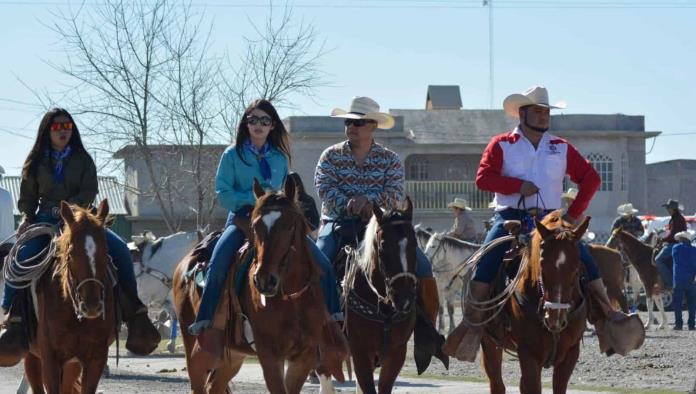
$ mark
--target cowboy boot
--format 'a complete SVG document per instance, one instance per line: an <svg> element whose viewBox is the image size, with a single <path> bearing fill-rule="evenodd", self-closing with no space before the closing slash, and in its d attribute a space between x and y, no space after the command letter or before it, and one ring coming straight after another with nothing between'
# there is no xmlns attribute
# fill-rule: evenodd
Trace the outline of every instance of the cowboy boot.
<svg viewBox="0 0 696 394"><path fill-rule="evenodd" d="M439 315L439 294L435 277L418 278L418 285L420 304L424 313L431 321L436 328L438 313Z"/></svg>
<svg viewBox="0 0 696 394"><path fill-rule="evenodd" d="M474 361L480 345L484 327L477 325L484 320L484 312L474 308L468 303L465 307L463 320L448 337L443 349L446 354L456 358L461 361ZM475 281L471 281L469 285L472 298L476 301L484 301L488 299L490 295L491 284Z"/></svg>
<svg viewBox="0 0 696 394"><path fill-rule="evenodd" d="M140 301L133 291L122 289L120 298L121 304L121 310L123 319L126 323L128 330L128 335L126 343L126 348L131 352L138 355L147 355L153 352L159 344L161 337L159 332L149 319L147 307Z"/></svg>
<svg viewBox="0 0 696 394"><path fill-rule="evenodd" d="M19 313L14 313L20 309L15 302L7 318L0 326L0 367L9 367L18 364L25 356L29 349L27 335L23 320ZM2 308L2 313L6 315L9 313Z"/></svg>

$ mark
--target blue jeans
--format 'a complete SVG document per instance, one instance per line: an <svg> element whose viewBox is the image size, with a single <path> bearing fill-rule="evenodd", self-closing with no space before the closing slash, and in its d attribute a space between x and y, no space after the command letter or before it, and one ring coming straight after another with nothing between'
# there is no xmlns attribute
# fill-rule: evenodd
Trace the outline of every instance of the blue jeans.
<svg viewBox="0 0 696 394"><path fill-rule="evenodd" d="M696 325L696 283L677 283L674 288L673 297L673 302L672 304L675 316L675 326L679 327L683 326L682 307L682 301L685 295L688 305L688 327L693 329Z"/></svg>
<svg viewBox="0 0 696 394"><path fill-rule="evenodd" d="M189 332L193 335L198 335L202 329L210 327L222 293L229 269L237 252L245 241L245 236L242 230L237 227L228 219L228 224L214 248L206 277L206 282L201 301L195 322L189 328ZM315 261L322 270L320 285L324 295L324 299L329 313L334 320L343 320L338 287L334 271L329 261L316 245L311 238L307 237L308 244Z"/></svg>
<svg viewBox="0 0 696 394"><path fill-rule="evenodd" d="M332 264L338 254L339 249L347 245L342 244L340 237L335 231L338 224L334 222L326 222L320 229L318 235L316 244L319 248ZM419 278L426 278L433 277L432 265L427 257L419 247L416 247L416 276ZM355 225L355 222L347 221L340 223L343 226L348 226Z"/></svg>
<svg viewBox="0 0 696 394"><path fill-rule="evenodd" d="M672 261L672 250L673 244L666 244L663 247L655 257L655 261L657 268L664 283L667 288L673 288L673 279L672 270L670 264Z"/></svg>
<svg viewBox="0 0 696 394"><path fill-rule="evenodd" d="M119 285L130 289L132 293L137 295L137 288L131 255L126 243L116 234L109 229L106 229L106 240L109 253L117 270ZM19 251L17 256L20 261L26 260L36 255L44 249L50 241L50 236L41 236L33 239L26 243ZM2 301L2 309L9 310L17 290L6 283L4 287L4 295ZM52 217L52 216L41 213L37 215L35 222L41 222L57 224L59 220Z"/></svg>
<svg viewBox="0 0 696 394"><path fill-rule="evenodd" d="M483 256L477 265L473 280L485 283L491 283L497 275L504 256L511 246L511 242L506 242L493 249ZM531 232L530 219L526 211L510 208L496 213L493 224L484 241L484 245L509 234L503 227L505 220L521 220L523 227L523 231L527 233ZM587 246L584 242L579 242L578 246L580 254L580 258L584 265L590 282L601 277Z"/></svg>

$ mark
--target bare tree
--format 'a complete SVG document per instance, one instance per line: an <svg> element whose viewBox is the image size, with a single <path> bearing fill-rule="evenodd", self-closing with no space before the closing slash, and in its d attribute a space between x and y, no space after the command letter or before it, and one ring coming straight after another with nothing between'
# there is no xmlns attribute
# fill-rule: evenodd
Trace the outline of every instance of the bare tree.
<svg viewBox="0 0 696 394"><path fill-rule="evenodd" d="M310 95L325 82L318 66L324 50L312 25L302 23L293 26L291 9L285 5L279 20L274 17L274 5L269 3L269 16L261 28L253 25L255 37L245 38L246 48L240 64L234 64L229 56L212 54L210 42L213 26L202 13L193 13L191 3L171 0L106 0L98 5L83 8L68 14L61 14L52 28L60 38L68 57L67 62L51 65L76 82L68 87L71 108L86 126L85 138L110 155L126 147L144 162L148 186L138 191L142 197L151 197L156 203L170 232L180 231L186 220L193 219L199 228L209 224L216 205L213 180L218 157L211 155L210 143L227 143L234 134L240 113L253 98L265 97L285 107L292 93Z"/></svg>

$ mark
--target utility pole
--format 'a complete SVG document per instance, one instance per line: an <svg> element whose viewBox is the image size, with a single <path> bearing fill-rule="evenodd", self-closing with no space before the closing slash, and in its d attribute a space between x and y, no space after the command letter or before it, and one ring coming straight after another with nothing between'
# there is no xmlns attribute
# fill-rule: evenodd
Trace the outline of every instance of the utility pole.
<svg viewBox="0 0 696 394"><path fill-rule="evenodd" d="M492 0L483 0L483 6L487 6L489 11L489 101L489 108L492 109L494 108L494 40L494 30L493 7Z"/></svg>

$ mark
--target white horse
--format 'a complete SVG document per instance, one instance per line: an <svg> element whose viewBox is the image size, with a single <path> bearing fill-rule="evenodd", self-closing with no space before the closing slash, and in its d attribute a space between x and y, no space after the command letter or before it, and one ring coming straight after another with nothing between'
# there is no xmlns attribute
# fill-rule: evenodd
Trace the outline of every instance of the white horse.
<svg viewBox="0 0 696 394"><path fill-rule="evenodd" d="M149 307L166 311L171 319L171 330L170 339L167 348L170 352L174 353L178 326L173 306L172 281L172 275L177 264L190 249L199 241L200 234L198 231L181 232L157 239L150 231L140 235L132 236L133 242L128 245L134 255L134 268L139 296L143 303Z"/></svg>
<svg viewBox="0 0 696 394"><path fill-rule="evenodd" d="M456 327L454 320L454 303L463 290L464 283L459 276L453 278L456 269L481 247L481 245L460 240L442 233L433 233L426 245L424 252L432 263L433 271L437 281L440 300L444 300L446 304L449 317L449 333ZM438 330L444 332L445 328L444 319L444 309L442 303L439 309L439 317Z"/></svg>
<svg viewBox="0 0 696 394"><path fill-rule="evenodd" d="M642 281L641 281L637 271L631 264L628 269L628 277L625 286L625 293L628 299L628 289L630 286L631 292L631 299L629 301L630 305L633 305L637 307L639 299L641 293L646 294L646 306L648 313L648 318L644 329L649 330L654 320L653 311L653 305L657 306L657 308L660 314L660 320L658 325L658 329L666 329L667 316L664 305L671 303L671 293L667 292L663 292L655 294L651 297L647 297Z"/></svg>

